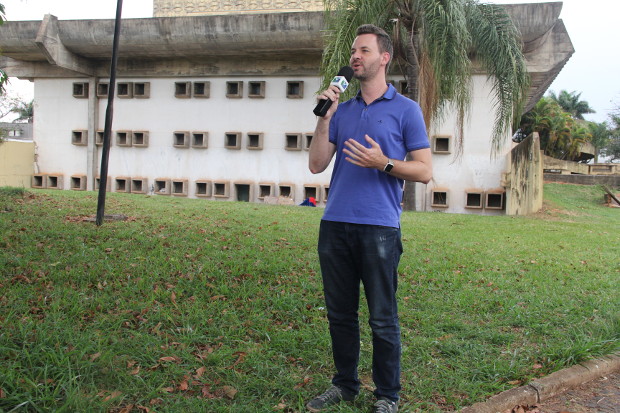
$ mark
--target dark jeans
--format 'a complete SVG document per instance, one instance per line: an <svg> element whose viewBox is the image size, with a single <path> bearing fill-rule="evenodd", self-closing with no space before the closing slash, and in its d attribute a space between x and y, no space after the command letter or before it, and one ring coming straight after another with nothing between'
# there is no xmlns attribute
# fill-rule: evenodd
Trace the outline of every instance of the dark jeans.
<svg viewBox="0 0 620 413"><path fill-rule="evenodd" d="M373 379L376 387L375 396L398 400L400 388L400 358L401 348L396 297L398 264L402 253L401 234L399 228L321 221L318 248L335 365L337 372L333 378L332 383L350 393L358 394L360 385L357 369L359 360L360 344L360 334L358 314L360 291L360 280L363 285L369 310L369 324L372 330L373 344Z"/></svg>

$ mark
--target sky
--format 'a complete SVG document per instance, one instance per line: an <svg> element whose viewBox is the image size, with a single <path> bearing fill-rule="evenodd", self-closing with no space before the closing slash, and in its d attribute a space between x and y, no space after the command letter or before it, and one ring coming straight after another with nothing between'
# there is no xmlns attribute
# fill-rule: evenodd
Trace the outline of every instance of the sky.
<svg viewBox="0 0 620 413"><path fill-rule="evenodd" d="M618 46L617 19L620 14L620 0L564 0L560 17L564 22L574 47L575 52L548 90L558 93L562 90L581 93L581 100L586 100L597 113L585 115L586 120L598 122L607 121L609 113L620 106L620 55ZM0 0L4 4L7 20L41 20L45 14L50 13L62 20L77 19L115 19L117 0ZM152 17L153 9L153 0L123 0L122 18ZM33 99L32 83L13 78L8 89L8 94L17 95L28 101ZM501 4L512 3L542 3L535 0L487 0L488 2Z"/></svg>

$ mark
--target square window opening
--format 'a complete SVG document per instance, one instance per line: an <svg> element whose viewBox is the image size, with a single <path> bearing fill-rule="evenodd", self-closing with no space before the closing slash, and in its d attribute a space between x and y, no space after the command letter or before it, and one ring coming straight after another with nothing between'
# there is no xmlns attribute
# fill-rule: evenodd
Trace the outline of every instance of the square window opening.
<svg viewBox="0 0 620 413"><path fill-rule="evenodd" d="M132 179L131 182L131 192L134 193L145 193L148 185L146 179Z"/></svg>
<svg viewBox="0 0 620 413"><path fill-rule="evenodd" d="M83 176L72 176L71 179L70 183L72 191L73 190L85 190L86 178Z"/></svg>
<svg viewBox="0 0 620 413"><path fill-rule="evenodd" d="M250 81L248 84L248 96L251 98L264 98L265 96L265 81Z"/></svg>
<svg viewBox="0 0 620 413"><path fill-rule="evenodd" d="M262 149L263 138L263 134L261 133L248 133L248 149Z"/></svg>
<svg viewBox="0 0 620 413"><path fill-rule="evenodd" d="M197 181L196 184L196 192L195 190L196 196L203 197L207 197L211 195L210 192L210 183L206 181Z"/></svg>
<svg viewBox="0 0 620 413"><path fill-rule="evenodd" d="M208 146L208 133L206 132L193 132L192 135L192 147L197 148L207 148Z"/></svg>
<svg viewBox="0 0 620 413"><path fill-rule="evenodd" d="M263 199L263 198L272 196L273 189L273 185L264 184L260 184L259 187L259 199Z"/></svg>
<svg viewBox="0 0 620 413"><path fill-rule="evenodd" d="M304 189L304 199L310 198L314 198L318 203L319 199L319 187L315 186L305 186Z"/></svg>
<svg viewBox="0 0 620 413"><path fill-rule="evenodd" d="M180 98L189 98L191 90L190 87L191 82L175 82L174 91L175 89L175 97Z"/></svg>
<svg viewBox="0 0 620 413"><path fill-rule="evenodd" d="M434 137L433 138L433 152L436 153L442 153L446 154L450 153L451 137L449 136L436 136Z"/></svg>
<svg viewBox="0 0 620 413"><path fill-rule="evenodd" d="M74 98L88 98L89 94L89 83L77 82L73 84L72 93Z"/></svg>
<svg viewBox="0 0 620 413"><path fill-rule="evenodd" d="M134 84L134 97L137 98L149 98L150 96L150 82L137 82L135 83Z"/></svg>
<svg viewBox="0 0 620 413"><path fill-rule="evenodd" d="M100 188L101 180L99 176L97 176L96 178L95 176L95 181L94 185L95 185L94 189L98 191ZM110 177L108 177L105 183L106 187L105 188L106 192L109 192L110 190Z"/></svg>
<svg viewBox="0 0 620 413"><path fill-rule="evenodd" d="M123 147L128 147L132 145L131 140L131 132L127 131L119 131L116 133L116 137L117 145Z"/></svg>
<svg viewBox="0 0 620 413"><path fill-rule="evenodd" d="M189 132L185 131L178 131L173 133L173 146L177 148L186 148L189 146L188 135L189 137Z"/></svg>
<svg viewBox="0 0 620 413"><path fill-rule="evenodd" d="M193 85L193 94L195 98L209 98L210 96L210 82L208 81L200 81L198 82L194 82Z"/></svg>
<svg viewBox="0 0 620 413"><path fill-rule="evenodd" d="M59 189L59 178L56 176L48 176L47 179L47 188Z"/></svg>
<svg viewBox="0 0 620 413"><path fill-rule="evenodd" d="M154 192L155 194L164 195L169 195L170 193L169 180L161 179L156 179L154 185Z"/></svg>
<svg viewBox="0 0 620 413"><path fill-rule="evenodd" d="M489 209L493 209L500 210L504 208L504 193L502 192L490 192L486 194L486 208Z"/></svg>
<svg viewBox="0 0 620 413"><path fill-rule="evenodd" d="M88 131L84 130L75 130L73 131L72 132L72 144L74 145L83 146L87 145L87 141Z"/></svg>
<svg viewBox="0 0 620 413"><path fill-rule="evenodd" d="M32 187L35 188L44 188L46 183L44 175L33 175L32 180Z"/></svg>
<svg viewBox="0 0 620 413"><path fill-rule="evenodd" d="M480 192L468 192L466 195L466 208L482 208L483 194Z"/></svg>
<svg viewBox="0 0 620 413"><path fill-rule="evenodd" d="M116 183L115 190L117 192L129 192L129 178L116 178L115 183Z"/></svg>
<svg viewBox="0 0 620 413"><path fill-rule="evenodd" d="M226 183L221 182L217 182L213 184L213 188L214 196L219 197L228 197L228 184Z"/></svg>
<svg viewBox="0 0 620 413"><path fill-rule="evenodd" d="M294 99L299 99L303 98L304 87L304 82L302 81L287 81L287 98Z"/></svg>
<svg viewBox="0 0 620 413"><path fill-rule="evenodd" d="M96 93L97 97L103 98L107 98L109 93L109 83L98 83Z"/></svg>
<svg viewBox="0 0 620 413"><path fill-rule="evenodd" d="M241 136L240 132L229 132L225 134L225 147L229 149L240 149L240 144Z"/></svg>
<svg viewBox="0 0 620 413"><path fill-rule="evenodd" d="M226 97L231 98L240 98L242 97L243 89L243 82L241 81L228 81L230 82L226 82Z"/></svg>
<svg viewBox="0 0 620 413"><path fill-rule="evenodd" d="M187 196L187 181L185 180L172 180L171 185L172 195L181 196Z"/></svg>
<svg viewBox="0 0 620 413"><path fill-rule="evenodd" d="M133 96L133 83L131 82L120 82L116 84L118 89L117 92L117 96L120 98L132 98Z"/></svg>
<svg viewBox="0 0 620 413"><path fill-rule="evenodd" d="M286 140L285 145L285 149L290 151L301 150L301 134L286 134L285 138Z"/></svg>
<svg viewBox="0 0 620 413"><path fill-rule="evenodd" d="M448 205L448 193L445 191L433 191L432 194L432 206L437 207L447 207Z"/></svg>
<svg viewBox="0 0 620 413"><path fill-rule="evenodd" d="M104 131L100 130L98 131L96 131L95 140L95 145L98 146L102 146L104 141ZM111 141L110 144L112 143Z"/></svg>
<svg viewBox="0 0 620 413"><path fill-rule="evenodd" d="M250 200L250 185L248 184L235 184L236 200L242 202L249 202Z"/></svg>
<svg viewBox="0 0 620 413"><path fill-rule="evenodd" d="M279 193L281 197L292 198L293 191L292 186L288 185L280 185L279 188Z"/></svg>
<svg viewBox="0 0 620 413"><path fill-rule="evenodd" d="M132 133L132 144L133 146L142 147L147 147L148 145L148 139L149 135L148 132L144 131L135 131L133 132Z"/></svg>

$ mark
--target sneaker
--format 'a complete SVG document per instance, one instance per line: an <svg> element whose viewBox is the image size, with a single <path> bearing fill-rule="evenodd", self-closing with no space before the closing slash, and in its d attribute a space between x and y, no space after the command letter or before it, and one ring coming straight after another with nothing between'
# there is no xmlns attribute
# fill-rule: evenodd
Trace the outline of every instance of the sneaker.
<svg viewBox="0 0 620 413"><path fill-rule="evenodd" d="M379 399L374 405L372 412L375 413L396 413L398 410L398 406L397 402L392 401L388 399Z"/></svg>
<svg viewBox="0 0 620 413"><path fill-rule="evenodd" d="M311 412L317 412L321 411L330 406L337 404L342 401L353 401L356 397L353 395L348 395L342 392L340 388L336 386L332 386L322 394L316 397L307 403L306 408Z"/></svg>

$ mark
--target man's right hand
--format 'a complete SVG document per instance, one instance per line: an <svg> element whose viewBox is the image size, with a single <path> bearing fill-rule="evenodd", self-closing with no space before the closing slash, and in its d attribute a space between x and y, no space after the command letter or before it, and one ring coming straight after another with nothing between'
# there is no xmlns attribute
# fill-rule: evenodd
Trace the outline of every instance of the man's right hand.
<svg viewBox="0 0 620 413"><path fill-rule="evenodd" d="M331 84L327 89L322 92L318 97L319 100L323 99L332 101L332 105L327 111L325 116L318 119L329 120L333 114L337 109L340 93L341 93L339 88Z"/></svg>

